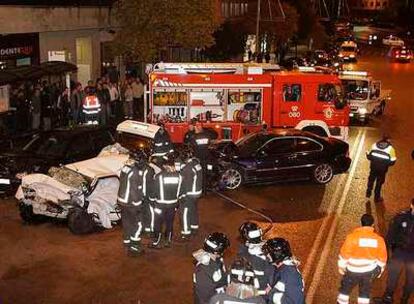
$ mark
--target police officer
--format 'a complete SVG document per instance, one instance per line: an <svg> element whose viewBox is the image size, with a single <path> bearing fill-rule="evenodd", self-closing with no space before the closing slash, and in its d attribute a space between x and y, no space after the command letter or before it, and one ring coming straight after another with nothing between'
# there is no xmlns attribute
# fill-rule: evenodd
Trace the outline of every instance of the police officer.
<svg viewBox="0 0 414 304"><path fill-rule="evenodd" d="M213 234L208 235L204 242L203 248L193 253L193 256L196 260L195 270L193 274L193 284L195 304L208 304L211 298L218 293L223 293L227 283L227 276L223 258L224 251L230 246L229 240L225 234L217 232L211 233Z"/></svg>
<svg viewBox="0 0 414 304"><path fill-rule="evenodd" d="M274 284L276 269L266 258L262 250L262 247L265 243L262 238L263 233L261 228L256 223L250 222L244 222L239 229L241 238L244 243L239 250L239 256L245 258L250 263L259 284L258 289L258 294L262 296L266 299L267 297L267 289Z"/></svg>
<svg viewBox="0 0 414 304"><path fill-rule="evenodd" d="M181 231L181 240L188 240L192 234L197 234L199 227L199 220L197 204L197 199L201 196L202 192L203 177L201 164L200 164L199 160L192 156L190 152L188 151L183 153L183 157L186 159L181 170L182 182L183 180L182 189L182 198L179 209L182 230Z"/></svg>
<svg viewBox="0 0 414 304"><path fill-rule="evenodd" d="M395 150L391 144L390 140L387 136L383 136L383 138L372 146L371 150L367 152L367 159L371 162L370 167L370 172L368 180L366 195L367 198L370 198L375 182L374 198L375 202L380 202L384 200L381 196L381 188L385 181L386 174L389 167L395 164L396 160L396 155Z"/></svg>
<svg viewBox="0 0 414 304"><path fill-rule="evenodd" d="M180 191L182 180L182 178L174 166L174 162L170 162L164 165L161 172L155 175L154 180L154 196L152 199L152 218L154 230L154 240L147 246L150 248L160 249L162 246L162 226L165 225L165 230L164 234L165 238L164 247L170 247L172 242L173 228L175 213L178 206L178 198Z"/></svg>
<svg viewBox="0 0 414 304"><path fill-rule="evenodd" d="M154 137L154 147L152 157L156 157L160 160L167 161L168 159L168 155L174 152L173 146L171 142L170 137L168 133L165 129L165 127L161 122L159 125L160 127Z"/></svg>
<svg viewBox="0 0 414 304"><path fill-rule="evenodd" d="M143 230L142 217L143 189L144 180L145 160L142 156L134 155L130 158L122 169L120 175L120 184L118 192L118 203L121 209L121 213L123 232L123 239L124 244L127 248L128 255L132 256L136 256L142 253L141 242L140 236Z"/></svg>
<svg viewBox="0 0 414 304"><path fill-rule="evenodd" d="M225 304L229 303L236 304L248 303L253 304L265 304L266 302L262 297L258 295L257 287L258 283L252 266L247 260L243 258L239 258L232 264L231 269L229 275L229 284L226 289L226 293L217 294L211 298L209 304Z"/></svg>
<svg viewBox="0 0 414 304"><path fill-rule="evenodd" d="M288 241L282 238L274 238L267 241L263 246L263 251L266 255L267 259L277 268L275 283L269 294L269 303L276 304L305 304L304 293L304 285L302 276L298 269L299 262L293 257L290 246Z"/></svg>
<svg viewBox="0 0 414 304"><path fill-rule="evenodd" d="M210 160L210 153L208 149L212 139L210 134L203 129L202 124L198 123L195 128L195 133L192 138L192 145L196 156L199 160L201 164L202 168L203 178L203 193L205 194L207 190L207 170L209 169L208 164Z"/></svg>
<svg viewBox="0 0 414 304"><path fill-rule="evenodd" d="M405 270L405 280L401 304L408 304L410 296L414 290L414 197L411 201L410 210L405 211L400 213L395 216L390 224L386 240L391 252L391 258L388 265L388 274L387 285L383 300L384 304L393 304L393 295L397 285L400 274L403 269Z"/></svg>
<svg viewBox="0 0 414 304"><path fill-rule="evenodd" d="M355 286L359 286L358 304L366 304L370 302L370 293L373 280L380 277L384 270L387 259L387 252L384 239L375 232L373 227L374 223L374 219L372 215L368 214L364 214L361 218L361 226L353 230L347 237L341 248L338 263L339 274L343 275L337 299L337 303L342 304L348 304L351 291Z"/></svg>

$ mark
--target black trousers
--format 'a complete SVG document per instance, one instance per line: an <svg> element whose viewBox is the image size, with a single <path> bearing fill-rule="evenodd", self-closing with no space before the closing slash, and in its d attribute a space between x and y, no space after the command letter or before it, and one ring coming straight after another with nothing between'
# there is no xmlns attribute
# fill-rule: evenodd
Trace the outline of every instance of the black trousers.
<svg viewBox="0 0 414 304"><path fill-rule="evenodd" d="M197 230L199 227L199 220L197 202L197 197L187 196L180 202L179 211L180 220L181 226L181 235L190 235L192 230Z"/></svg>
<svg viewBox="0 0 414 304"><path fill-rule="evenodd" d="M367 194L369 194L370 195L373 189L375 184L374 194L376 199L378 199L381 197L381 193L382 185L384 184L386 176L387 171L381 171L370 169L370 174L368 178L367 190Z"/></svg>
<svg viewBox="0 0 414 304"><path fill-rule="evenodd" d="M143 232L142 216L141 207L129 206L125 206L121 205L121 216L123 232L123 241L125 245L133 245L140 242L141 238L140 237L142 230Z"/></svg>
<svg viewBox="0 0 414 304"><path fill-rule="evenodd" d="M154 233L157 235L161 233L162 233L162 229L164 225L165 227L165 235L167 236L173 232L173 227L176 210L176 209L175 205L174 207L165 207L163 208L153 207L154 225Z"/></svg>
<svg viewBox="0 0 414 304"><path fill-rule="evenodd" d="M388 263L388 276L387 281L386 294L392 296L397 286L399 278L401 273L405 270L405 281L403 289L403 297L409 297L413 293L414 289L414 253L407 252L400 249L396 249L393 253Z"/></svg>
<svg viewBox="0 0 414 304"><path fill-rule="evenodd" d="M148 200L144 199L142 207L142 217L143 225L145 232L152 232L151 225L151 216L150 205Z"/></svg>
<svg viewBox="0 0 414 304"><path fill-rule="evenodd" d="M352 273L354 272L346 272L341 281L337 303L341 304L345 304L349 303L349 296L354 288L357 286L359 287L358 302L362 304L369 303L370 295L372 284L372 282L375 277L374 271L365 273Z"/></svg>

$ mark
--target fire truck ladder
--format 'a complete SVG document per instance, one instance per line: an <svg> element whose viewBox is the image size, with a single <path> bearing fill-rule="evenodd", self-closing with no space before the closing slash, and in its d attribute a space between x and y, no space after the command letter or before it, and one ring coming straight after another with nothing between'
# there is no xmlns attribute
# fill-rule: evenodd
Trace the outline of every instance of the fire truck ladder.
<svg viewBox="0 0 414 304"><path fill-rule="evenodd" d="M320 19L330 20L330 15L329 10L327 4L325 0L312 0L312 3L315 10L318 14Z"/></svg>
<svg viewBox="0 0 414 304"><path fill-rule="evenodd" d="M158 72L162 72L172 74L243 74L247 70L254 68L260 69L263 71L280 71L280 65L270 64L259 64L251 63L247 64L243 63L159 63L154 66L153 71Z"/></svg>

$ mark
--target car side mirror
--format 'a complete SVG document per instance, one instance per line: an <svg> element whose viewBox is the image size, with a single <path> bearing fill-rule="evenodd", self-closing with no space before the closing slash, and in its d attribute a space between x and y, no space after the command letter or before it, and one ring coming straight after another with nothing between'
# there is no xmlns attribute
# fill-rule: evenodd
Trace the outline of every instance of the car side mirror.
<svg viewBox="0 0 414 304"><path fill-rule="evenodd" d="M256 156L260 158L265 158L269 155L263 150L258 151L257 154L256 152L254 156Z"/></svg>
<svg viewBox="0 0 414 304"><path fill-rule="evenodd" d="M339 109L343 109L346 105L347 103L347 99L345 98L339 99L341 98L337 98L336 100L335 98L334 104L335 108L341 110Z"/></svg>

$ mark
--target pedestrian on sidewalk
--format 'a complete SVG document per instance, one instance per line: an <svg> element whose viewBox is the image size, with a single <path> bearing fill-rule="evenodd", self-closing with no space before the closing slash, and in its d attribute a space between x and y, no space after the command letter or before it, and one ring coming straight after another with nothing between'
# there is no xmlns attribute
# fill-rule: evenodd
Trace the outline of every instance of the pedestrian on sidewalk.
<svg viewBox="0 0 414 304"><path fill-rule="evenodd" d="M342 278L337 301L338 304L348 304L351 292L355 286L359 286L358 304L369 304L371 288L373 280L380 277L384 270L387 260L387 251L384 239L374 231L374 219L372 215L368 214L364 214L361 218L361 227L355 229L347 236L345 241L341 248L338 263L339 273L343 276Z"/></svg>
<svg viewBox="0 0 414 304"><path fill-rule="evenodd" d="M414 197L411 201L410 209L397 214L393 219L390 224L386 239L391 255L389 262L388 269L387 287L383 299L383 304L392 304L394 292L397 286L401 272L405 271L405 281L401 300L400 304L408 304L410 296L414 290Z"/></svg>
<svg viewBox="0 0 414 304"><path fill-rule="evenodd" d="M396 155L394 147L392 145L388 136L384 135L382 139L373 145L370 151L367 152L367 158L370 162L370 172L368 180L366 195L367 198L370 198L375 183L374 196L374 202L382 202L381 189L385 181L386 176L389 167L394 165L396 161Z"/></svg>

